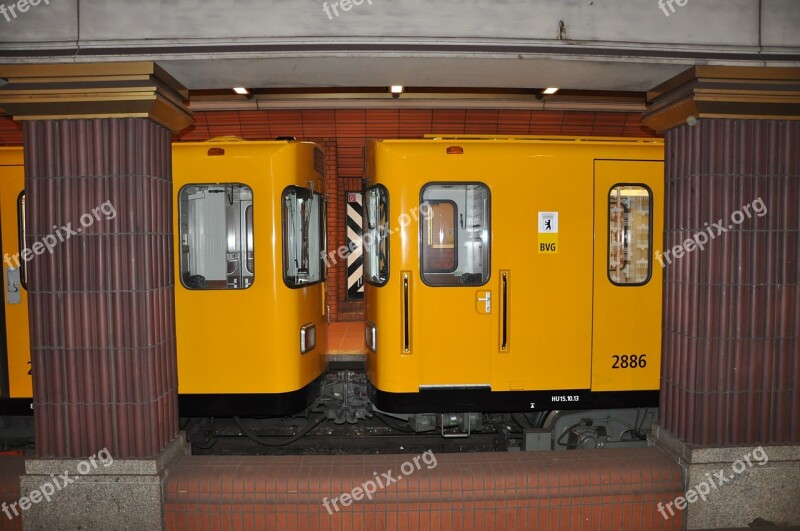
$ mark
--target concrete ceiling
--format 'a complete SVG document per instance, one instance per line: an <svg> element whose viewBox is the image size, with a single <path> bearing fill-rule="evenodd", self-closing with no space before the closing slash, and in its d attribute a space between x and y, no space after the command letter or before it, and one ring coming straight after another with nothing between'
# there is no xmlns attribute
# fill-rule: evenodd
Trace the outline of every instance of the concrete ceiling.
<svg viewBox="0 0 800 531"><path fill-rule="evenodd" d="M58 0L17 14L16 19L0 22L0 63L53 63L155 60L190 90L227 89L238 84L253 88L322 88L383 87L393 84L427 87L535 89L548 86L589 91L646 91L695 64L758 66L800 66L800 0L700 0L661 9L657 0L395 0L215 0L140 0ZM325 8L348 1L351 8L332 16Z"/></svg>

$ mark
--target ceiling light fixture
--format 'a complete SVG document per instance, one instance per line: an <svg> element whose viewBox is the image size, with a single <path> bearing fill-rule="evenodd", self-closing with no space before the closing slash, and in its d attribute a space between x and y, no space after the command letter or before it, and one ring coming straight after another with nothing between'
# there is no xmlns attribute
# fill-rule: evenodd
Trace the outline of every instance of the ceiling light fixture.
<svg viewBox="0 0 800 531"><path fill-rule="evenodd" d="M546 95L552 95L558 92L559 90L559 88L555 87L551 87L543 90L542 93Z"/></svg>
<svg viewBox="0 0 800 531"><path fill-rule="evenodd" d="M251 93L250 92L247 88L243 87L234 87L233 89L236 94L243 95L248 95Z"/></svg>
<svg viewBox="0 0 800 531"><path fill-rule="evenodd" d="M390 92L394 98L398 98L404 91L404 87L401 85L392 85L390 88Z"/></svg>

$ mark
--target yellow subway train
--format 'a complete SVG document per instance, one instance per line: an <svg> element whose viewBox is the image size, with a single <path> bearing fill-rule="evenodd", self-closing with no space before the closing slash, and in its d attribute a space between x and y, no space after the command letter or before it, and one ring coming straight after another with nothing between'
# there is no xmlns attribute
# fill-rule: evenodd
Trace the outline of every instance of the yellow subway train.
<svg viewBox="0 0 800 531"><path fill-rule="evenodd" d="M663 145L661 141L605 138L492 138L439 136L425 139L370 141L366 147L364 239L368 359L366 364L372 402L377 409L420 423L419 413L441 414L427 423L456 424L463 430L476 422L467 412L531 412L657 406L660 370L662 270L653 260L653 249L661 249L663 226Z"/></svg>
<svg viewBox="0 0 800 531"><path fill-rule="evenodd" d="M175 302L180 412L182 416L276 416L300 412L316 400L325 364L327 321L324 304L326 203L323 151L313 143L290 141L253 142L224 138L200 143L176 143L173 147ZM0 209L6 293L3 316L6 334L0 367L0 415L29 413L32 392L25 269L19 255L24 246L24 180L22 148L0 148Z"/></svg>
<svg viewBox="0 0 800 531"><path fill-rule="evenodd" d="M376 416L392 427L398 419L414 432L441 430L442 436L464 436L487 429L503 432L495 414L511 415L521 428L549 429L552 436L541 448L583 448L642 442L644 432L657 411L660 369L662 272L653 252L663 246L663 141L652 139L550 137L485 137L461 135L408 140L377 140L366 142L362 227L367 310L365 375L330 373L326 364L328 318L325 305L326 205L323 152L313 143L292 141L252 142L229 138L173 145L175 302L180 413L182 417L279 417L313 409L337 423L354 423ZM0 365L0 416L30 412L31 383L25 270L6 262L5 348ZM22 149L0 149L0 215L3 253L11 257L25 247ZM233 431L259 441L237 418ZM193 432L205 441L210 424L201 423Z"/></svg>

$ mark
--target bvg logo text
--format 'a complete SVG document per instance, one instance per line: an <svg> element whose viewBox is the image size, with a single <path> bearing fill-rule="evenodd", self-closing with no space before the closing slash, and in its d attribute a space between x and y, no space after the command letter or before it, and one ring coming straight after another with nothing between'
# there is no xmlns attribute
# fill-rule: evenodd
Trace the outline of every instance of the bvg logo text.
<svg viewBox="0 0 800 531"><path fill-rule="evenodd" d="M557 252L557 244L555 243L540 243L540 252L543 253L552 253Z"/></svg>

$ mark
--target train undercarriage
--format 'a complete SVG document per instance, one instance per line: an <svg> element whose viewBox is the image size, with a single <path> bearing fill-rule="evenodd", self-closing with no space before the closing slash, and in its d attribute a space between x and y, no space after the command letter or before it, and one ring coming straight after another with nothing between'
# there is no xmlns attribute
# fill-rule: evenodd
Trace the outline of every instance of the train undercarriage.
<svg viewBox="0 0 800 531"><path fill-rule="evenodd" d="M376 409L369 400L368 381L362 370L345 369L330 371L323 380L320 398L302 414L291 417L262 419L224 418L183 419L183 427L195 453L317 454L360 453L401 453L428 450L452 452L475 451L554 451L646 446L646 435L659 410L655 408L645 408L579 411L554 411L507 413L479 413L473 412L406 414L387 413Z"/></svg>
<svg viewBox="0 0 800 531"><path fill-rule="evenodd" d="M194 454L270 455L317 454L410 453L428 450L443 452L540 451L555 451L646 446L646 435L659 410L655 408L644 408L568 411L561 410L509 413L481 413L471 412L400 414L383 412L375 408L368 396L369 383L362 369L331 369L322 379L320 396L308 409L294 416L273 418L207 417L182 418L180 428L185 434ZM0 417L0 450L33 449L33 418L29 417Z"/></svg>

